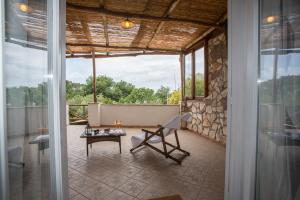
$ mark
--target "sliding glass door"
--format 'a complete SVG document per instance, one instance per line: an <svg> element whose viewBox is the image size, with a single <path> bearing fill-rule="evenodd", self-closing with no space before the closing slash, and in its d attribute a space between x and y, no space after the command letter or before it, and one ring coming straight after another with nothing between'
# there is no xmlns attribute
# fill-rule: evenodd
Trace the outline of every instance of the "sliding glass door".
<svg viewBox="0 0 300 200"><path fill-rule="evenodd" d="M66 163L59 162L65 154L61 144L67 142L58 140L56 138L64 138L62 124L56 122L57 118L54 113L55 109L60 108L59 104L63 103L63 97L58 102L56 96L61 94L56 86L57 80L64 80L63 73L58 76L54 68L59 66L55 60L59 57L53 54L61 52L59 49L53 50L54 36L53 31L57 31L53 25L53 19L60 20L59 14L55 19L52 15L57 7L53 6L60 1L36 0L3 0L1 4L5 7L0 11L5 13L2 17L2 32L4 36L2 39L2 46L3 52L2 56L3 88L4 95L3 106L4 126L5 128L0 138L6 140L0 148L4 149L6 159L1 158L0 162L3 167L2 174L5 173L6 180L2 180L2 191L6 193L6 199L15 200L33 200L62 199L66 197L66 194L59 194L66 192L62 186L62 177L66 177ZM57 175L62 176L57 179Z"/></svg>
<svg viewBox="0 0 300 200"><path fill-rule="evenodd" d="M259 78L258 82L259 86L259 101L258 109L259 113L258 122L258 139L257 162L256 197L257 200L296 200L300 199L300 0L260 0L260 57Z"/></svg>

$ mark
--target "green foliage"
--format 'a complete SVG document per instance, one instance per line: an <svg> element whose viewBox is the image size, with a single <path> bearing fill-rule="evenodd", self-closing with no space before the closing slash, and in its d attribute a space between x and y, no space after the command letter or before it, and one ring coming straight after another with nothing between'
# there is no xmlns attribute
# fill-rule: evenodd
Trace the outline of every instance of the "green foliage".
<svg viewBox="0 0 300 200"><path fill-rule="evenodd" d="M154 103L155 101L154 90L147 88L134 88L130 94L126 97L121 99L120 102L123 103L137 103L141 104L146 103Z"/></svg>
<svg viewBox="0 0 300 200"><path fill-rule="evenodd" d="M195 77L195 95L198 96L204 96L204 75L200 73L197 73ZM187 97L191 97L192 95L192 79L191 77L187 77L185 80L185 96Z"/></svg>
<svg viewBox="0 0 300 200"><path fill-rule="evenodd" d="M181 94L180 90L176 90L172 92L169 97L168 100L167 104L172 104L176 105L174 104L179 104L179 103L181 100Z"/></svg>
<svg viewBox="0 0 300 200"><path fill-rule="evenodd" d="M185 91L185 96L190 97L192 96L192 81L191 77L186 77L185 80L185 89L184 87Z"/></svg>
<svg viewBox="0 0 300 200"><path fill-rule="evenodd" d="M117 102L118 102L123 98L129 96L135 88L131 83L128 83L124 81L122 81L115 83L113 86L112 91L113 97L112 99Z"/></svg>
<svg viewBox="0 0 300 200"><path fill-rule="evenodd" d="M150 103L153 104L168 104L168 97L170 94L170 88L162 86L156 92L149 88L137 88L129 82L123 81L115 82L112 78L105 76L98 76L96 79L96 86L97 100L102 103L107 104L119 103L136 104ZM69 105L74 104L86 104L93 101L93 94L92 77L90 77L86 80L86 84L81 84L73 83L68 80L66 84L67 92L67 100Z"/></svg>
<svg viewBox="0 0 300 200"><path fill-rule="evenodd" d="M162 86L161 87L161 88L157 90L157 93L156 91L155 96L159 102L157 103L166 104L167 104L168 97L170 93L170 88Z"/></svg>
<svg viewBox="0 0 300 200"><path fill-rule="evenodd" d="M7 88L6 93L6 97L7 105L14 107L31 106L38 106L47 105L47 84L45 83L41 83L43 84L40 84L36 87L27 87L23 86L19 87L13 87Z"/></svg>
<svg viewBox="0 0 300 200"><path fill-rule="evenodd" d="M197 73L195 79L196 77L195 90L195 95L198 96L204 96L204 78L203 74L199 73Z"/></svg>
<svg viewBox="0 0 300 200"><path fill-rule="evenodd" d="M84 87L85 85L78 83L74 83L70 81L67 80L66 83L66 91L67 99L70 99L77 95L83 96L85 95L84 92Z"/></svg>

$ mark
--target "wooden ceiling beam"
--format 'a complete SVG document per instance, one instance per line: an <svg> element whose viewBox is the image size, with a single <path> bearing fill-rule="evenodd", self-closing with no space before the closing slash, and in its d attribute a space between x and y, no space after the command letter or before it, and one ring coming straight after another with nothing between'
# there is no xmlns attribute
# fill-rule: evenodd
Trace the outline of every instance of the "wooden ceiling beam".
<svg viewBox="0 0 300 200"><path fill-rule="evenodd" d="M68 43L65 45L71 46L84 47L99 48L116 49L134 50L141 51L159 51L168 52L179 53L182 51L178 50L167 49L159 48L151 48L135 47L116 46L110 46L95 44L78 44Z"/></svg>
<svg viewBox="0 0 300 200"><path fill-rule="evenodd" d="M69 46L67 44L66 46L66 50L71 54L73 54L73 53Z"/></svg>
<svg viewBox="0 0 300 200"><path fill-rule="evenodd" d="M169 16L176 7L179 4L180 0L173 0L169 6L166 11L163 15L163 17L169 17ZM151 43L155 36L159 33L165 22L163 21L161 21L156 28L149 41L147 44L147 47L149 47Z"/></svg>
<svg viewBox="0 0 300 200"><path fill-rule="evenodd" d="M104 32L106 44L107 48L109 46L109 42L108 29L107 20L106 16L103 16L103 22Z"/></svg>
<svg viewBox="0 0 300 200"><path fill-rule="evenodd" d="M106 15L103 15L103 25L104 33L106 44L106 46L109 46L109 41L108 30L107 19ZM99 0L99 8L101 9L105 9L105 0Z"/></svg>
<svg viewBox="0 0 300 200"><path fill-rule="evenodd" d="M186 50L187 50L197 43L201 41L203 39L208 35L211 33L215 30L217 29L214 27L212 27L210 28L198 37L195 39L184 48ZM220 25L221 27L221 24L225 22L227 19L227 13L225 14L220 18L216 24Z"/></svg>
<svg viewBox="0 0 300 200"><path fill-rule="evenodd" d="M98 55L96 53L95 58L103 58L120 57L134 57L142 55L179 55L178 53L162 52L142 52L140 53L136 53L120 54L110 54L106 55L104 54ZM82 55L67 55L66 58L92 58L93 56L89 54L86 54Z"/></svg>
<svg viewBox="0 0 300 200"><path fill-rule="evenodd" d="M67 9L73 10L81 12L96 13L112 16L119 17L127 18L127 17L136 19L147 20L171 22L189 23L203 26L212 27L219 27L219 25L211 23L206 22L201 20L195 20L178 18L166 17L160 17L149 15L144 14L130 13L114 11L106 9L102 7L101 8L91 7L82 6L69 3L67 3Z"/></svg>
<svg viewBox="0 0 300 200"><path fill-rule="evenodd" d="M149 28L147 27L145 22L143 21L140 22L139 30L135 37L134 38L131 43L131 46L139 46L139 45L141 41L142 39L143 41L146 31L144 30ZM150 4L150 2L151 1L147 0L144 7L143 12L146 12Z"/></svg>

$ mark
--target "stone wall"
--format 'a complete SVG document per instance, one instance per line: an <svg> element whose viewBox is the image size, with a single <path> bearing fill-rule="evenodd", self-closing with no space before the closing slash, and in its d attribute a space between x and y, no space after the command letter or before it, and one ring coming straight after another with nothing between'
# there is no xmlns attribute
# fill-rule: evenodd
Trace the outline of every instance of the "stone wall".
<svg viewBox="0 0 300 200"><path fill-rule="evenodd" d="M226 35L223 33L208 41L208 81L209 87L208 96L200 100L189 100L184 103L184 110L191 112L193 117L192 122L187 124L187 128L191 130L218 142L225 144L226 143L227 129L227 72L228 68L227 59L227 54Z"/></svg>

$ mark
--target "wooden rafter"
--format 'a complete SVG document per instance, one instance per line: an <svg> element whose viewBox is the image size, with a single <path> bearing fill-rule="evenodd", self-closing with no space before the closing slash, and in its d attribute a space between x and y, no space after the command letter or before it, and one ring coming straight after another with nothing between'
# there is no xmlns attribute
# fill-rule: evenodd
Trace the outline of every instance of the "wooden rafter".
<svg viewBox="0 0 300 200"><path fill-rule="evenodd" d="M71 54L73 54L73 52L67 44L66 47L67 51Z"/></svg>
<svg viewBox="0 0 300 200"><path fill-rule="evenodd" d="M107 23L107 19L106 15L103 15L103 25L105 40L106 46L109 46L109 40ZM105 9L105 0L99 0L99 8L101 9Z"/></svg>
<svg viewBox="0 0 300 200"><path fill-rule="evenodd" d="M134 39L131 43L131 46L135 46L139 45L140 42L143 38L145 34L145 30L146 26L144 21L142 20L141 20L138 33L136 35ZM150 1L148 0L147 1L144 8L143 12L145 12L147 9L149 5Z"/></svg>
<svg viewBox="0 0 300 200"><path fill-rule="evenodd" d="M108 48L109 44L109 39L108 32L107 23L107 19L105 15L103 17L103 22L104 32L106 45Z"/></svg>
<svg viewBox="0 0 300 200"><path fill-rule="evenodd" d="M176 7L180 1L181 0L173 0L166 11L163 15L163 17L169 17L169 16ZM149 47L151 43L155 36L159 33L165 22L163 21L161 21L156 28L148 43L147 42L147 47Z"/></svg>
<svg viewBox="0 0 300 200"><path fill-rule="evenodd" d="M115 49L123 49L128 50L145 51L162 51L167 52L180 53L180 50L165 49L161 48L151 48L135 47L118 46L109 46L97 44L79 44L67 43L68 46L86 47L96 48L100 48Z"/></svg>
<svg viewBox="0 0 300 200"><path fill-rule="evenodd" d="M134 53L118 54L106 54L108 55L103 54L99 55L100 54L96 55L95 54L95 58L101 58L118 57L135 57L141 55L179 55L179 53L162 52L143 52L139 53ZM85 55L80 54L78 55L67 55L66 58L93 58L93 56L89 54L83 54Z"/></svg>
<svg viewBox="0 0 300 200"><path fill-rule="evenodd" d="M212 27L210 28L198 37L191 42L191 43L187 45L184 49L187 50L194 45L199 42L203 39L208 35L214 31L215 30L217 29L214 27ZM227 20L227 13L225 14L220 18L216 24L220 25L221 24L225 21Z"/></svg>
<svg viewBox="0 0 300 200"><path fill-rule="evenodd" d="M75 5L76 4L67 3L67 8L73 10L79 11L81 12L98 13L111 16L127 18L126 17L137 19L146 20L159 21L172 22L189 23L194 24L211 27L218 27L218 25L200 20L195 20L178 18L166 17L159 17L150 15L133 13L129 13L114 11L103 8L90 7Z"/></svg>
<svg viewBox="0 0 300 200"><path fill-rule="evenodd" d="M87 38L88 42L91 43L92 41L91 35L89 29L89 27L87 23L88 20L85 16L84 19L80 19L80 22L82 26L82 30Z"/></svg>

